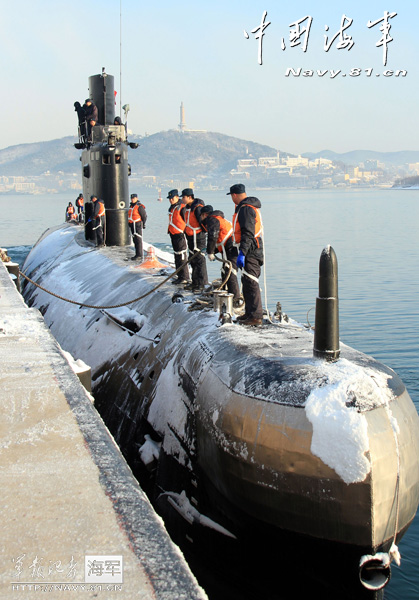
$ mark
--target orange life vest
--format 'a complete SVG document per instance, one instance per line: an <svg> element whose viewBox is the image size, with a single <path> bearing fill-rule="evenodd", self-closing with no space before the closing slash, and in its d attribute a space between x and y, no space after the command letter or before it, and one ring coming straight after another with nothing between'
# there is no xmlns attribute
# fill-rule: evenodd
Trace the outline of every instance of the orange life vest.
<svg viewBox="0 0 419 600"><path fill-rule="evenodd" d="M98 201L100 207L99 212L97 216L97 218L101 217L105 215L105 207L104 205L101 201L97 200L97 203Z"/></svg>
<svg viewBox="0 0 419 600"><path fill-rule="evenodd" d="M183 233L185 229L186 224L180 213L184 205L179 202L175 205L174 209L169 211L169 222L168 231L172 234Z"/></svg>
<svg viewBox="0 0 419 600"><path fill-rule="evenodd" d="M140 216L139 209L140 204L144 208L146 208L141 204L137 202L133 205L133 206L129 208L128 215L128 222L131 223L142 221L141 214Z"/></svg>
<svg viewBox="0 0 419 600"><path fill-rule="evenodd" d="M79 198L78 201L78 205L79 207L83 207L84 205L84 200L83 198Z"/></svg>
<svg viewBox="0 0 419 600"><path fill-rule="evenodd" d="M68 206L67 209L67 213L70 215L74 213L74 208L71 204L71 206Z"/></svg>
<svg viewBox="0 0 419 600"><path fill-rule="evenodd" d="M238 220L238 216L240 209L244 206L248 206L252 208L255 212L256 217L255 226L255 236L258 246L259 246L258 238L262 237L263 231L262 222L260 213L259 209L250 204L243 204L237 212L233 216L233 220L232 224L233 228L233 241L236 246L239 246L241 239L241 228Z"/></svg>
<svg viewBox="0 0 419 600"><path fill-rule="evenodd" d="M220 223L220 229L218 237L216 242L218 251L222 253L227 241L233 233L232 223L219 215L213 215Z"/></svg>
<svg viewBox="0 0 419 600"><path fill-rule="evenodd" d="M188 208L185 209L185 220L186 222L185 233L190 236L195 235L203 231L195 215L195 211L196 207L194 209Z"/></svg>

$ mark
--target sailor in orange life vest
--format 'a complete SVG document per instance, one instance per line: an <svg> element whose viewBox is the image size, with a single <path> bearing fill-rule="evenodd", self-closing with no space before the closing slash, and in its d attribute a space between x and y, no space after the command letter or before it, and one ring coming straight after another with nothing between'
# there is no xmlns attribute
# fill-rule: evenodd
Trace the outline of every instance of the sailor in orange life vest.
<svg viewBox="0 0 419 600"><path fill-rule="evenodd" d="M135 255L130 260L139 260L143 258L143 239L142 234L147 218L146 210L144 205L138 201L138 195L134 193L135 194L131 194L131 201L128 213L128 220L132 235L135 248Z"/></svg>
<svg viewBox="0 0 419 600"><path fill-rule="evenodd" d="M84 203L84 198L82 193L80 193L75 202L75 204L77 208L78 215L78 219L81 223L83 219Z"/></svg>
<svg viewBox="0 0 419 600"><path fill-rule="evenodd" d="M190 262L192 270L192 283L184 289L190 289L195 292L202 292L208 280L205 257L202 253L196 251L203 250L206 246L206 234L201 225L200 216L204 203L201 199L195 198L192 188L187 188L182 191L182 201L186 203L185 212L185 220L186 224L185 231L190 256L196 255Z"/></svg>
<svg viewBox="0 0 419 600"><path fill-rule="evenodd" d="M66 221L69 221L73 219L73 215L75 211L74 208L74 207L70 201L66 209Z"/></svg>
<svg viewBox="0 0 419 600"><path fill-rule="evenodd" d="M176 271L187 258L187 245L184 233L186 225L184 218L185 216L185 205L180 202L178 189L169 190L167 197L170 203L168 233L170 234L175 260ZM174 285L190 283L190 279L188 265L185 265L179 272L172 282Z"/></svg>
<svg viewBox="0 0 419 600"><path fill-rule="evenodd" d="M244 184L236 184L230 187L230 192L226 195L230 195L236 207L233 217L233 241L238 250L237 267L243 270L242 279L243 295L245 303L245 314L237 319L242 325L262 326L263 311L259 283L259 278L263 261L263 242L262 237L263 231L260 211L261 203L256 197L247 197Z"/></svg>
<svg viewBox="0 0 419 600"><path fill-rule="evenodd" d="M231 262L232 268L229 278L226 285L229 293L233 294L233 305L240 306L240 291L237 279L237 260L238 252L233 243L233 235L232 223L224 218L224 213L219 210L213 210L212 205L205 205L201 211L201 220L202 226L207 232L207 256L210 261L215 260L215 253L220 252L223 259ZM227 276L228 268L223 264L221 273L222 281Z"/></svg>
<svg viewBox="0 0 419 600"><path fill-rule="evenodd" d="M95 232L96 242L96 246L100 246L104 245L104 236L105 214L105 209L103 201L98 200L97 196L93 195L92 194L91 199L93 203L93 212L91 217L92 227L92 232Z"/></svg>

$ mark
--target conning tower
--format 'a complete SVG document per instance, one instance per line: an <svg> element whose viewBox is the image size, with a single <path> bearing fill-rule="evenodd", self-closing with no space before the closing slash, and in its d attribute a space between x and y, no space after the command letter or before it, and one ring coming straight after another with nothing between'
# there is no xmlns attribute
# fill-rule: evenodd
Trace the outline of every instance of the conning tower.
<svg viewBox="0 0 419 600"><path fill-rule="evenodd" d="M128 162L128 146L135 149L139 144L128 143L126 133L126 124L115 124L115 106L114 77L106 73L104 67L101 74L89 76L89 97L98 109L98 123L90 128L86 122L79 130L79 142L75 147L84 149L81 156L82 168L82 177L83 193L86 200L86 222L92 213L92 205L89 201L93 194L104 202L106 214L105 227L105 243L109 246L122 246L130 244L130 236L128 223L129 191L128 177L131 173L131 168ZM86 238L91 239L91 231L87 223L86 232Z"/></svg>

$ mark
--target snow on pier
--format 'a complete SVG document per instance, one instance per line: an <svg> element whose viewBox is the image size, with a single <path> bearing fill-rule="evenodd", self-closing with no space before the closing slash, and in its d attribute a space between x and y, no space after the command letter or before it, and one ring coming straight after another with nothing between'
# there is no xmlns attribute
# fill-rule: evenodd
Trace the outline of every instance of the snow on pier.
<svg viewBox="0 0 419 600"><path fill-rule="evenodd" d="M83 388L57 343L46 327L38 311L25 306L2 262L0 268L0 386L2 413L0 424L0 482L2 497L0 598L26 598L31 591L49 591L48 598L61 598L63 591L82 591L84 598L99 597L101 591L117 593L119 598L177 600L205 599L206 595L196 582L177 547L171 542L162 523L137 483L92 403L90 395Z"/></svg>

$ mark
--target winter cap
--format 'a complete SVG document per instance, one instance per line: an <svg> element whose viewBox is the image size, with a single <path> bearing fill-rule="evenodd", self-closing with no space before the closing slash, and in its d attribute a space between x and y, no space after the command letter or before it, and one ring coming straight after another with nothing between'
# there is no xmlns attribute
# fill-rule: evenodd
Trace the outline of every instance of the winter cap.
<svg viewBox="0 0 419 600"><path fill-rule="evenodd" d="M204 213L206 214L207 213L213 212L214 209L213 208L211 205L205 205L201 210L201 214Z"/></svg>
<svg viewBox="0 0 419 600"><path fill-rule="evenodd" d="M178 198L179 196L179 194L178 189L173 189L169 191L168 194L167 198L170 199L172 199L177 196Z"/></svg>
<svg viewBox="0 0 419 600"><path fill-rule="evenodd" d="M184 197L182 196L187 196L189 197L194 195L194 192L192 188L186 188L182 191L181 196Z"/></svg>
<svg viewBox="0 0 419 600"><path fill-rule="evenodd" d="M234 184L234 185L230 187L230 191L225 195L237 194L241 194L245 193L245 188L244 184Z"/></svg>

